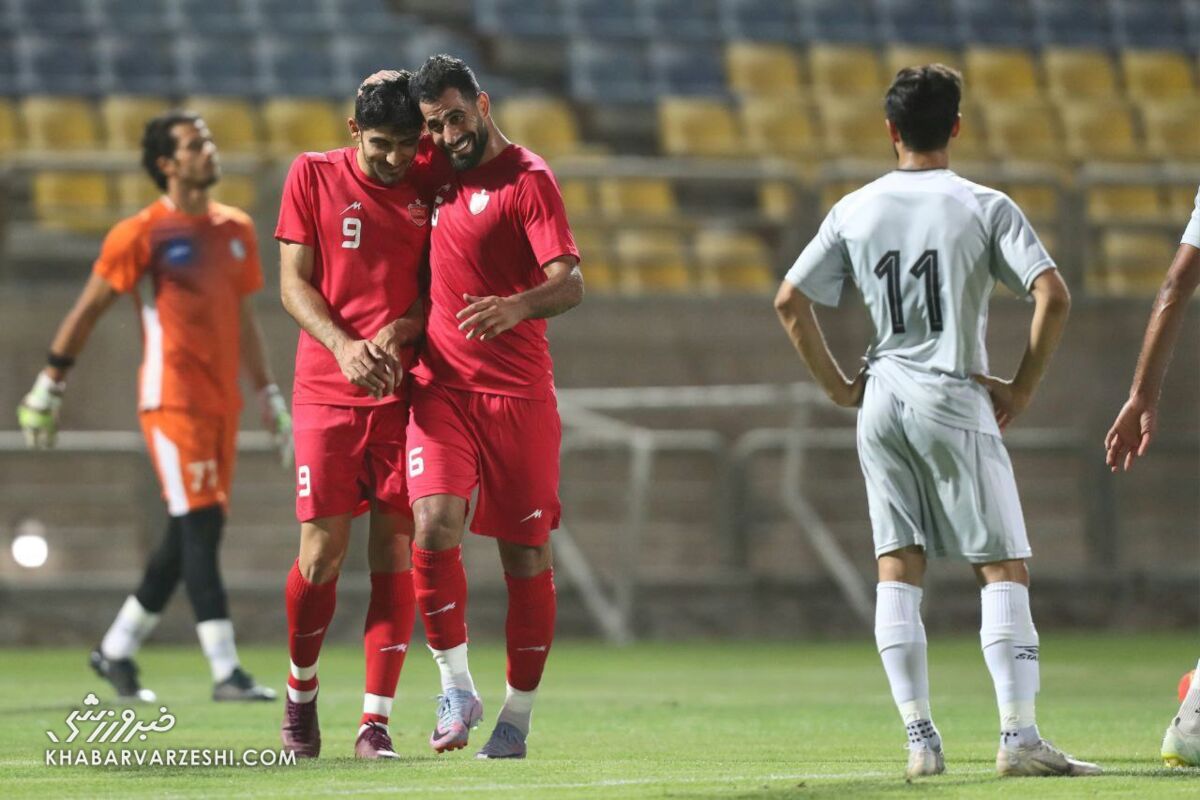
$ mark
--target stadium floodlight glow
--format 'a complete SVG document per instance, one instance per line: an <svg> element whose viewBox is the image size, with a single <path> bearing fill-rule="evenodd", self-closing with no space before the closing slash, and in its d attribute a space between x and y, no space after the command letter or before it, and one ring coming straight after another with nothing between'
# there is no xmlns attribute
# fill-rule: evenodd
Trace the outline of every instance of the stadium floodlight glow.
<svg viewBox="0 0 1200 800"><path fill-rule="evenodd" d="M11 548L13 558L19 566L31 569L35 569L44 565L48 557L48 545L46 540L42 535L29 533L20 535L14 538Z"/></svg>

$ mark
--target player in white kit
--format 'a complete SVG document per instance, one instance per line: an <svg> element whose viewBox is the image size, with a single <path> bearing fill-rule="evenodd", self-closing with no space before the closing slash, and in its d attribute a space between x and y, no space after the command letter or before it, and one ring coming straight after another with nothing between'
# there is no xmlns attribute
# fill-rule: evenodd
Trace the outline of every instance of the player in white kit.
<svg viewBox="0 0 1200 800"><path fill-rule="evenodd" d="M1156 298L1137 364L1128 400L1120 411L1105 440L1107 463L1113 471L1130 469L1137 458L1145 454L1156 431L1158 404L1167 368L1184 320L1188 304L1200 282L1200 192L1195 207L1175 256ZM1174 767L1200 767L1200 680L1193 680L1179 710L1167 728L1160 753L1165 764Z"/></svg>
<svg viewBox="0 0 1200 800"><path fill-rule="evenodd" d="M774 304L792 342L819 384L838 406L859 406L857 445L866 485L878 565L876 639L893 695L909 736L909 777L944 772L942 743L930 711L925 632L919 611L927 556L952 557L970 561L981 586L983 655L994 682L1001 719L1001 743L996 763L1000 775L1079 775L1100 773L1098 766L1071 758L1040 737L1033 703L1039 685L1038 636L1030 612L1026 560L1031 554L1010 461L1000 437L1003 429L1027 407L1058 344L1070 307L1069 293L1054 264L1019 208L1005 194L963 179L949 170L948 146L960 126L961 75L950 68L938 64L900 70L886 95L887 128L898 158L898 169L838 201L786 276ZM1029 344L1013 381L989 375L985 343L988 300L997 281L1035 304ZM827 348L811 304L836 306L847 278L860 289L876 329L861 371L847 380Z"/></svg>

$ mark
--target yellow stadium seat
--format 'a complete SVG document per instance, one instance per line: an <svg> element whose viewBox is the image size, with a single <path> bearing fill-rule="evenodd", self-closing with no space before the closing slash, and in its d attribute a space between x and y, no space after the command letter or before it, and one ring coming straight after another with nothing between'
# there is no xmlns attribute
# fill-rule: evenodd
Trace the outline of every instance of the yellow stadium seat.
<svg viewBox="0 0 1200 800"><path fill-rule="evenodd" d="M823 184L820 191L821 215L825 216L837 202L847 195L863 187L869 181L852 179L839 179Z"/></svg>
<svg viewBox="0 0 1200 800"><path fill-rule="evenodd" d="M679 234L668 230L621 230L616 236L616 253L621 266L621 287L624 292L633 294L652 293L689 293L694 287L683 242Z"/></svg>
<svg viewBox="0 0 1200 800"><path fill-rule="evenodd" d="M795 97L803 94L805 89L799 57L794 49L785 45L754 42L734 41L726 47L727 82L732 91L747 96Z"/></svg>
<svg viewBox="0 0 1200 800"><path fill-rule="evenodd" d="M564 204L570 218L574 219L582 216L594 213L596 204L593 198L594 193L592 181L584 179L564 179L559 181L559 185L563 198Z"/></svg>
<svg viewBox="0 0 1200 800"><path fill-rule="evenodd" d="M888 136L882 104L877 98L842 101L831 97L823 101L819 110L821 121L823 148L827 156L833 157L889 160L893 159L892 145Z"/></svg>
<svg viewBox="0 0 1200 800"><path fill-rule="evenodd" d="M823 99L827 97L847 98L868 97L879 104L886 88L881 73L878 56L873 48L865 46L814 44L808 50L809 72L813 93Z"/></svg>
<svg viewBox="0 0 1200 800"><path fill-rule="evenodd" d="M964 101L960 106L961 123L959 133L951 142L951 152L954 158L969 161L979 161L987 159L989 154L983 117L976 104L968 103Z"/></svg>
<svg viewBox="0 0 1200 800"><path fill-rule="evenodd" d="M1119 95L1117 80L1113 62L1106 51L1087 48L1050 47L1043 51L1042 59L1049 96L1056 100L1069 101L1081 99L1112 100Z"/></svg>
<svg viewBox="0 0 1200 800"><path fill-rule="evenodd" d="M1059 120L1052 107L1043 103L1015 103L987 102L982 107L989 150L995 157L1012 161L1035 162L1061 162L1065 157Z"/></svg>
<svg viewBox="0 0 1200 800"><path fill-rule="evenodd" d="M581 267L587 292L605 294L617 292L619 284L612 260L612 253L609 241L609 234L605 229L584 225L573 228L573 234L581 255Z"/></svg>
<svg viewBox="0 0 1200 800"><path fill-rule="evenodd" d="M32 179L32 198L35 215L39 223L47 228L94 234L104 232L114 221L108 176L100 172L66 172L47 171L36 173Z"/></svg>
<svg viewBox="0 0 1200 800"><path fill-rule="evenodd" d="M349 145L352 140L341 116L340 109L325 100L294 98L273 98L267 100L262 109L267 146L271 156L288 161L299 153L311 151L326 151Z"/></svg>
<svg viewBox="0 0 1200 800"><path fill-rule="evenodd" d="M497 124L509 139L532 150L547 159L576 152L580 149L580 132L574 113L566 103L557 98L538 96L509 98L496 104Z"/></svg>
<svg viewBox="0 0 1200 800"><path fill-rule="evenodd" d="M200 115L207 125L219 150L225 155L244 156L260 154L262 149L257 110L245 99L198 96L187 99L183 107Z"/></svg>
<svg viewBox="0 0 1200 800"><path fill-rule="evenodd" d="M1102 231L1101 246L1104 274L1097 288L1113 294L1128 295L1152 295L1157 291L1174 257L1178 242L1178 232L1166 233L1155 233L1139 231L1128 231L1118 228Z"/></svg>
<svg viewBox="0 0 1200 800"><path fill-rule="evenodd" d="M976 102L1007 101L1036 101L1042 97L1035 63L1028 52L1021 49L971 47L966 50L964 58L966 66L964 94Z"/></svg>
<svg viewBox="0 0 1200 800"><path fill-rule="evenodd" d="M1141 103L1141 115L1146 138L1146 152L1150 157L1174 161L1200 161L1200 103L1195 100L1173 100Z"/></svg>
<svg viewBox="0 0 1200 800"><path fill-rule="evenodd" d="M1059 184L1040 183L1018 183L1007 186L1005 191L1034 225L1057 224L1060 218L1061 200Z"/></svg>
<svg viewBox="0 0 1200 800"><path fill-rule="evenodd" d="M1096 223L1131 222L1153 222L1169 219L1163 205L1161 194L1158 185L1134 184L1132 185L1096 185L1088 187L1084 192L1086 214L1089 221Z"/></svg>
<svg viewBox="0 0 1200 800"><path fill-rule="evenodd" d="M606 217L617 218L621 217L658 218L673 216L677 211L676 199L670 182L664 179L650 178L605 178L598 182L599 209Z"/></svg>
<svg viewBox="0 0 1200 800"><path fill-rule="evenodd" d="M956 51L946 48L901 44L893 44L885 48L883 58L884 76L889 83L902 68L922 66L935 63L940 63L953 68L961 72L963 67L961 55Z"/></svg>
<svg viewBox="0 0 1200 800"><path fill-rule="evenodd" d="M727 105L717 100L693 98L669 97L660 99L658 107L660 142L663 153L672 156L692 156L711 157L734 156L742 151L734 116Z"/></svg>
<svg viewBox="0 0 1200 800"><path fill-rule="evenodd" d="M7 98L0 98L0 156L7 156L13 153L18 149L20 141L17 113L12 103Z"/></svg>
<svg viewBox="0 0 1200 800"><path fill-rule="evenodd" d="M1183 53L1171 51L1148 51L1127 49L1120 52L1119 57L1127 93L1132 98L1138 100L1186 100L1194 98L1196 90L1191 63Z"/></svg>
<svg viewBox="0 0 1200 800"><path fill-rule="evenodd" d="M163 193L151 179L145 171L140 169L135 171L121 172L114 177L116 206L119 215L123 217L129 216L146 207L160 197Z"/></svg>
<svg viewBox="0 0 1200 800"><path fill-rule="evenodd" d="M225 174L212 190L212 198L219 202L236 207L251 214L256 211L258 194L256 181L250 176Z"/></svg>
<svg viewBox="0 0 1200 800"><path fill-rule="evenodd" d="M1169 184L1164 187L1165 201L1165 210L1171 220L1175 221L1177 225L1183 225L1193 212L1197 193L1197 185L1190 183L1184 184Z"/></svg>
<svg viewBox="0 0 1200 800"><path fill-rule="evenodd" d="M758 187L758 203L760 212L766 217L776 222L786 222L794 219L797 209L797 202L796 193L793 185L785 181L761 181Z"/></svg>
<svg viewBox="0 0 1200 800"><path fill-rule="evenodd" d="M777 282L772 269L770 251L759 237L745 232L714 230L702 230L696 235L693 245L700 272L700 283L704 290L714 294L740 292L764 294L775 290Z"/></svg>
<svg viewBox="0 0 1200 800"><path fill-rule="evenodd" d="M1132 111L1128 105L1117 101L1078 101L1063 103L1059 106L1062 121L1066 151L1070 158L1077 161L1115 161L1134 162L1147 160L1148 156L1145 148L1139 138Z"/></svg>
<svg viewBox="0 0 1200 800"><path fill-rule="evenodd" d="M105 97L101 102L100 109L106 133L107 149L140 153L142 136L147 122L154 117L169 109L170 105L165 99L145 97L114 96Z"/></svg>
<svg viewBox="0 0 1200 800"><path fill-rule="evenodd" d="M101 148L100 126L98 118L91 103L83 98L37 96L24 99L20 104L19 113L25 127L25 150L58 152L92 150Z"/></svg>
<svg viewBox="0 0 1200 800"><path fill-rule="evenodd" d="M740 106L739 113L743 135L744 146L751 154L767 157L783 157L805 162L815 161L821 154L821 143L812 108L805 102L775 98L755 97L744 99Z"/></svg>

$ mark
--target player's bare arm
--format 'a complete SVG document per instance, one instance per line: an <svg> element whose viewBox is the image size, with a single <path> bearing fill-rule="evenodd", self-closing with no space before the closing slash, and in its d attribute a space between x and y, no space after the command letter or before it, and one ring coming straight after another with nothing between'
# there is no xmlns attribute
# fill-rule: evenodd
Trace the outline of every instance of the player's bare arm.
<svg viewBox="0 0 1200 800"><path fill-rule="evenodd" d="M1135 459L1145 454L1156 431L1157 408L1166 372L1186 314L1187 304L1200 284L1200 250L1188 244L1181 244L1156 297L1133 378L1129 398L1119 413L1105 439L1106 461L1113 471L1130 469Z"/></svg>
<svg viewBox="0 0 1200 800"><path fill-rule="evenodd" d="M844 407L855 407L861 403L866 380L865 371L860 371L853 380L847 379L829 349L809 298L801 291L788 281L784 281L779 288L774 303L777 314L795 349L800 355L816 381L835 404Z"/></svg>
<svg viewBox="0 0 1200 800"><path fill-rule="evenodd" d="M285 467L290 465L293 453L292 434L292 421L287 402L277 385L268 361L264 337L249 295L241 299L240 312L240 363L258 398L261 419L265 429L271 433L275 445L279 451L281 464Z"/></svg>
<svg viewBox="0 0 1200 800"><path fill-rule="evenodd" d="M391 356L371 341L354 339L332 321L327 303L312 283L314 256L312 248L291 241L280 241L281 282L281 300L286 310L300 326L333 354L344 376L353 384L365 389L378 398L394 391L398 368Z"/></svg>
<svg viewBox="0 0 1200 800"><path fill-rule="evenodd" d="M1010 381L986 375L972 376L988 390L1001 431L1028 407L1058 346L1069 315L1071 302L1069 291L1057 270L1053 269L1041 273L1034 281L1031 290L1035 306L1030 332L1029 342L1014 378Z"/></svg>
<svg viewBox="0 0 1200 800"><path fill-rule="evenodd" d="M564 313L582 302L584 293L584 281L577 260L571 255L544 264L547 280L538 286L524 292L505 297L480 297L464 294L462 299L468 304L455 315L460 321L459 330L464 331L467 339L489 340L514 327L523 320L550 318Z"/></svg>
<svg viewBox="0 0 1200 800"><path fill-rule="evenodd" d="M417 298L402 317L385 326L370 340L390 356L398 365L401 357L401 352L404 347L412 345L423 335L425 318L423 299Z"/></svg>

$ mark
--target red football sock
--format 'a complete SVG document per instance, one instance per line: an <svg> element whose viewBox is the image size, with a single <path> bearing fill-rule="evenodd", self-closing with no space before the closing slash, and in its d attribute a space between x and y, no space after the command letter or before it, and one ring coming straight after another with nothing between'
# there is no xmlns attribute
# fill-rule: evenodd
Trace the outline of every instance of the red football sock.
<svg viewBox="0 0 1200 800"><path fill-rule="evenodd" d="M447 650L467 642L466 614L467 594L466 574L461 557L461 545L447 550L433 551L414 547L412 551L415 594L425 624L427 641L433 650Z"/></svg>
<svg viewBox="0 0 1200 800"><path fill-rule="evenodd" d="M364 631L364 645L366 668L364 711L359 724L374 722L386 725L414 625L415 601L412 570L396 573L371 573L371 593Z"/></svg>
<svg viewBox="0 0 1200 800"><path fill-rule="evenodd" d="M507 655L507 683L519 691L532 691L538 687L553 638L556 614L556 592L553 580L553 569L548 569L531 578L519 578L505 574L508 590L508 609L506 623Z"/></svg>
<svg viewBox="0 0 1200 800"><path fill-rule="evenodd" d="M300 573L297 559L288 575L285 592L289 639L289 650L291 665L288 680L289 697L295 702L305 702L311 700L318 684L316 676L316 664L326 631L333 616L336 603L336 579L325 584L313 584Z"/></svg>

